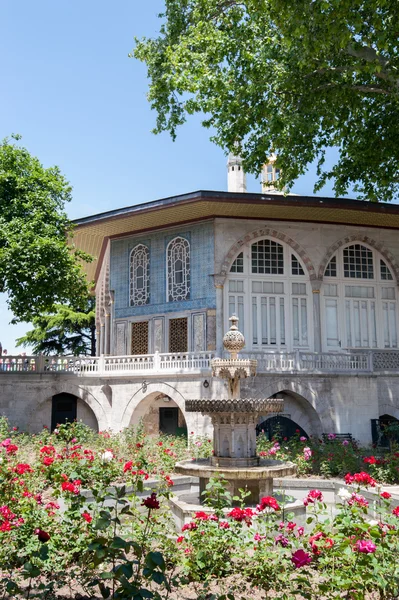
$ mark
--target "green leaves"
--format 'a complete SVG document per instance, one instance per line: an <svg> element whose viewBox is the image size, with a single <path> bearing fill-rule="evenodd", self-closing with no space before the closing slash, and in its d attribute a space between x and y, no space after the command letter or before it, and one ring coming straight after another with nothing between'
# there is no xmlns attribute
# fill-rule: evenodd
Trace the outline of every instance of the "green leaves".
<svg viewBox="0 0 399 600"><path fill-rule="evenodd" d="M64 211L65 203L70 201L72 188L56 167L44 168L37 158L31 156L27 150L6 139L0 143L0 291L7 292L9 296L8 303L15 317L14 322L23 320L28 321L41 313L51 310L56 303L79 302L87 296L87 284L82 267L82 260L90 261L90 257L76 250L72 245L68 245L68 236L72 238L72 226Z"/></svg>
<svg viewBox="0 0 399 600"><path fill-rule="evenodd" d="M150 80L149 101L157 113L156 133L168 131L174 138L189 114L204 114L203 126L215 129L211 139L225 150L233 151L237 142L247 170L258 174L272 151L276 152L283 173L277 187L291 186L313 160L318 163L319 177L315 190L320 189L328 179L334 179L335 194L344 194L354 183L360 197L374 201L395 199L399 190L399 70L397 35L398 6L395 0L351 0L299 1L291 4L283 0L246 0L242 2L221 2L217 0L166 0L165 22L157 39L137 41L133 56L146 63ZM326 147L339 147L340 154L337 163L329 168L324 162Z"/></svg>

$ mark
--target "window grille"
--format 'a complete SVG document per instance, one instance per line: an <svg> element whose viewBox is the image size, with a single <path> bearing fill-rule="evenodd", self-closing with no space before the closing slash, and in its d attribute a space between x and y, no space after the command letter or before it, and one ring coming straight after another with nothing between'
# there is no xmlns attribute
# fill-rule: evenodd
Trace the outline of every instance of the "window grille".
<svg viewBox="0 0 399 600"><path fill-rule="evenodd" d="M292 254L291 257L291 271L292 275L304 275L304 271L301 265L296 257Z"/></svg>
<svg viewBox="0 0 399 600"><path fill-rule="evenodd" d="M131 251L130 258L130 306L141 306L149 303L150 298L149 273L150 265L148 248L144 244L139 244Z"/></svg>
<svg viewBox="0 0 399 600"><path fill-rule="evenodd" d="M332 257L325 270L325 276L328 277L336 277L337 275L337 259L335 255L334 257Z"/></svg>
<svg viewBox="0 0 399 600"><path fill-rule="evenodd" d="M234 261L231 267L230 272L235 273L243 273L244 271L244 264L243 253L241 252Z"/></svg>
<svg viewBox="0 0 399 600"><path fill-rule="evenodd" d="M344 275L346 278L369 279L374 279L373 259L373 255L371 250L359 244L356 244L351 246L344 248L343 252L344 270Z"/></svg>
<svg viewBox="0 0 399 600"><path fill-rule="evenodd" d="M144 321L142 322L136 322L132 323L132 327L131 352L132 355L143 355L148 354L148 321Z"/></svg>
<svg viewBox="0 0 399 600"><path fill-rule="evenodd" d="M171 302L186 300L190 298L190 246L188 241L181 237L177 237L170 242L167 249L167 284L168 282L167 297L168 301Z"/></svg>
<svg viewBox="0 0 399 600"><path fill-rule="evenodd" d="M169 352L173 353L184 352L188 352L188 325L187 318L178 318L176 319L171 319L169 322Z"/></svg>
<svg viewBox="0 0 399 600"><path fill-rule="evenodd" d="M252 273L267 274L275 274L284 275L284 251L282 245L269 239L265 239L253 244L251 248Z"/></svg>
<svg viewBox="0 0 399 600"><path fill-rule="evenodd" d="M392 274L391 273L388 267L385 262L381 259L380 262L380 267L381 279L384 280L393 280Z"/></svg>

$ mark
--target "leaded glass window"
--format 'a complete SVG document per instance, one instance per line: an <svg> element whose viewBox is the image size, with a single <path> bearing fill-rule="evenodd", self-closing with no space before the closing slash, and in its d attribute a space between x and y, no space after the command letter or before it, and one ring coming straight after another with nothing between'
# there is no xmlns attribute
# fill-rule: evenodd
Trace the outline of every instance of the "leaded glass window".
<svg viewBox="0 0 399 600"><path fill-rule="evenodd" d="M325 270L325 276L328 277L336 277L337 275L337 259L335 255L334 257L332 257Z"/></svg>
<svg viewBox="0 0 399 600"><path fill-rule="evenodd" d="M149 303L150 298L149 275L150 262L149 259L149 252L148 247L142 244L138 244L131 252L130 257L130 306L141 306Z"/></svg>
<svg viewBox="0 0 399 600"><path fill-rule="evenodd" d="M372 251L368 248L359 244L355 244L344 248L343 252L344 272L344 278L369 279L374 279L373 256Z"/></svg>
<svg viewBox="0 0 399 600"><path fill-rule="evenodd" d="M284 250L282 245L269 239L265 239L251 245L251 255L252 273L267 274L275 274L284 275Z"/></svg>
<svg viewBox="0 0 399 600"><path fill-rule="evenodd" d="M388 267L385 262L381 259L380 262L380 267L381 279L384 280L393 280L392 274L391 273Z"/></svg>
<svg viewBox="0 0 399 600"><path fill-rule="evenodd" d="M188 241L184 238L180 237L175 237L169 244L167 250L167 298L169 302L186 300L190 298L190 246Z"/></svg>
<svg viewBox="0 0 399 600"><path fill-rule="evenodd" d="M244 271L244 263L243 252L241 252L237 257L232 264L230 271L230 272L235 273L243 273Z"/></svg>
<svg viewBox="0 0 399 600"><path fill-rule="evenodd" d="M296 257L292 254L291 257L291 271L292 275L304 275L304 271L300 263Z"/></svg>

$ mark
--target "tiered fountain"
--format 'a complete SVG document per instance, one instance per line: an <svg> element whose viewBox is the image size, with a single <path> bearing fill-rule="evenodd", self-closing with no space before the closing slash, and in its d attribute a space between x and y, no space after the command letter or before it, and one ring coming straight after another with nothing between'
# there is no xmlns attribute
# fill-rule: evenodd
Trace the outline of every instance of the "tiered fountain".
<svg viewBox="0 0 399 600"><path fill-rule="evenodd" d="M185 404L186 412L200 412L211 417L213 426L214 455L209 459L177 462L176 471L182 474L200 477L200 497L211 477L219 474L227 481L230 493L235 497L241 487L250 493L246 498L246 504L251 505L256 504L261 497L273 494L273 478L280 478L295 473L296 467L293 463L267 459L260 459L256 454L256 425L260 415L283 412L283 399L256 399L240 397L240 380L256 374L257 361L250 359L239 359L238 354L245 345L244 335L237 328L238 318L232 315L230 329L223 338L224 349L231 354L229 359L216 358L212 360L212 376L226 379L228 386L228 399L211 399L187 400Z"/></svg>

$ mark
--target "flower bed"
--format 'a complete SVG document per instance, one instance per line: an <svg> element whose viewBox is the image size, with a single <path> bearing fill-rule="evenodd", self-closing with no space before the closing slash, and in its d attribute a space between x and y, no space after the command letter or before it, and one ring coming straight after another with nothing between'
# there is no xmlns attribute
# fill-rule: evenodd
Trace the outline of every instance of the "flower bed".
<svg viewBox="0 0 399 600"><path fill-rule="evenodd" d="M355 447L335 447L334 439L324 445L299 439L265 444L259 450L277 458L297 457L316 469L330 453L347 451L345 459L363 467L345 472L347 485L338 491L338 504L335 516L326 519L323 491L313 488L306 493L307 524L298 524L275 497L264 497L257 507L232 506L221 480L211 482L206 492L207 510L199 512L176 534L168 503L173 487L173 468L177 460L210 456L211 442L191 437L188 447L185 439L163 437L147 438L140 428L113 435L106 432L95 434L80 423L62 426L53 434L45 430L35 437L21 434L2 419L0 423L0 593L3 598L74 598L78 592L81 598L157 598L207 598L220 600L264 597L287 598L396 598L398 591L399 512L387 492L381 492L377 482L380 465ZM151 478L158 479L157 488L145 489ZM90 489L92 500L88 503L84 488ZM245 586L253 591L243 596Z"/></svg>

